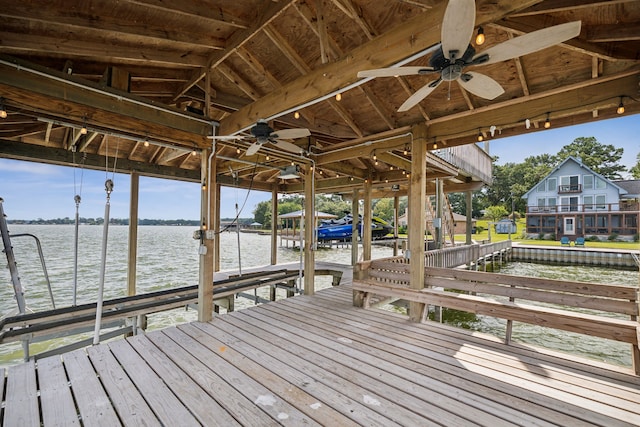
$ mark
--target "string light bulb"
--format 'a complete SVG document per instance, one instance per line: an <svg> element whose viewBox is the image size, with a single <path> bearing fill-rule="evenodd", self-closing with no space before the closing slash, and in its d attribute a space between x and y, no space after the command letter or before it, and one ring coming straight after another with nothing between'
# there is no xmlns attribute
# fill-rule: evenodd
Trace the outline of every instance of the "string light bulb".
<svg viewBox="0 0 640 427"><path fill-rule="evenodd" d="M335 96L336 101L341 101L342 97L342 95L339 91Z"/></svg>
<svg viewBox="0 0 640 427"><path fill-rule="evenodd" d="M482 142L484 139L484 138L480 129L479 128L477 139L478 142Z"/></svg>
<svg viewBox="0 0 640 427"><path fill-rule="evenodd" d="M626 111L625 110L623 102L623 98L621 95L620 100L620 102L616 110L617 114L622 114Z"/></svg>
<svg viewBox="0 0 640 427"><path fill-rule="evenodd" d="M2 98L0 98L0 118L4 119L7 118L7 112L4 106L4 99Z"/></svg>
<svg viewBox="0 0 640 427"><path fill-rule="evenodd" d="M405 156L408 155L408 147L405 145L403 153Z"/></svg>
<svg viewBox="0 0 640 427"><path fill-rule="evenodd" d="M294 117L295 119L299 119L300 117L300 113L297 111L294 112Z"/></svg>
<svg viewBox="0 0 640 427"><path fill-rule="evenodd" d="M544 123L544 127L545 129L549 129L551 127L550 118L550 113L547 113L547 115L546 119Z"/></svg>
<svg viewBox="0 0 640 427"><path fill-rule="evenodd" d="M191 155L195 157L197 154L196 150L193 150L191 153Z"/></svg>
<svg viewBox="0 0 640 427"><path fill-rule="evenodd" d="M240 148L239 147L236 149L236 153L239 155L241 152Z"/></svg>
<svg viewBox="0 0 640 427"><path fill-rule="evenodd" d="M270 156L268 155L266 155L266 161L269 161L270 160Z"/></svg>
<svg viewBox="0 0 640 427"><path fill-rule="evenodd" d="M485 40L485 36L483 28L480 26L478 29L476 38L475 39L476 45L479 45L477 46L484 44Z"/></svg>

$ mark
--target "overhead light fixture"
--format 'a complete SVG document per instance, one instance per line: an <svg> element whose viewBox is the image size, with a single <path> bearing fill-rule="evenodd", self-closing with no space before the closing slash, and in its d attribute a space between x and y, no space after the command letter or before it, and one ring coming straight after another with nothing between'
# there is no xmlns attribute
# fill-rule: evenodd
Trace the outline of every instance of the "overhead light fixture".
<svg viewBox="0 0 640 427"><path fill-rule="evenodd" d="M619 114L623 114L625 111L625 110L623 102L623 98L621 95L620 100L620 102L616 111L618 115Z"/></svg>
<svg viewBox="0 0 640 427"><path fill-rule="evenodd" d="M478 29L476 38L475 39L476 45L479 45L477 46L484 44L485 40L485 36L483 28L480 26Z"/></svg>
<svg viewBox="0 0 640 427"><path fill-rule="evenodd" d="M547 129L551 127L550 118L550 113L547 113L547 115L546 119L544 123L544 128Z"/></svg>
<svg viewBox="0 0 640 427"><path fill-rule="evenodd" d="M2 98L0 98L0 118L4 119L7 118L7 112L4 106L4 99Z"/></svg>
<svg viewBox="0 0 640 427"><path fill-rule="evenodd" d="M279 178L284 179L295 179L300 178L299 174L299 170L297 166L293 165L294 166L288 166L283 169L281 169L280 173Z"/></svg>

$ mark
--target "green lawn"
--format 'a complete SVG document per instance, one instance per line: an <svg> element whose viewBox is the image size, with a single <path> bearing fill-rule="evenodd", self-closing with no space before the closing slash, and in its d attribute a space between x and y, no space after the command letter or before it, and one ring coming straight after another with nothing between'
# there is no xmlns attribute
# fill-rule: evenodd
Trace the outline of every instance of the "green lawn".
<svg viewBox="0 0 640 427"><path fill-rule="evenodd" d="M527 239L521 238L524 234L525 224L525 220L521 219L517 221L517 232L511 235L512 241L529 245L552 246L560 246L559 241L551 240ZM585 242L585 247L598 248L623 249L630 250L640 250L640 243L636 242L624 242L602 241L596 242L589 241ZM479 219L475 225L485 227L483 232L472 235L473 239L478 242L488 240L488 221ZM492 228L491 237L491 241L494 242L508 240L509 234L497 234ZM456 241L465 241L465 235L456 235Z"/></svg>

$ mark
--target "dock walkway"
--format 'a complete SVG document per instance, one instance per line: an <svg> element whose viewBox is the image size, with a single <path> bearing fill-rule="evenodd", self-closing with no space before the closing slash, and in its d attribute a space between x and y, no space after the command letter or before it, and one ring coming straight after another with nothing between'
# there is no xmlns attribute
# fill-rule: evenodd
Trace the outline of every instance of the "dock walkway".
<svg viewBox="0 0 640 427"><path fill-rule="evenodd" d="M630 374L630 370L523 346L505 346L495 338L434 323L416 324L395 313L353 308L351 286L343 285L322 290L313 296L299 296L214 317L210 323L190 323L23 364L8 368L2 378L2 426L74 425L141 425L348 426L352 425L405 426L445 425L450 426L567 425L640 426L640 378Z"/></svg>

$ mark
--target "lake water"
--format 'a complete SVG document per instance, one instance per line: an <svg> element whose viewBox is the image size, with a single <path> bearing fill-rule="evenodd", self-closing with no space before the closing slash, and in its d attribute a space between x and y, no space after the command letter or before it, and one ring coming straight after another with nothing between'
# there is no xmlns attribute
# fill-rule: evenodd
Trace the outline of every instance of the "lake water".
<svg viewBox="0 0 640 427"><path fill-rule="evenodd" d="M142 226L138 231L137 292L142 293L169 288L198 284L198 242L192 238L195 227L164 226ZM41 242L57 308L72 305L73 291L74 225L17 225L9 224L10 235L29 233L37 235ZM516 324L513 337L514 341L526 342L575 353L626 366L631 364L629 346L589 337L545 329L529 325ZM586 267L551 266L525 263L511 263L500 272L517 275L556 278L579 281L633 285L638 285L638 272ZM38 311L52 308L33 238L18 237L11 239L28 308ZM103 227L86 225L79 228L79 254L77 304L92 302L97 300ZM128 226L110 226L109 231L104 299L126 296ZM243 269L270 264L270 237L249 233L240 233L241 265ZM448 321L459 326L503 336L505 322L487 317L455 314ZM197 319L197 313L191 310L178 309L150 316L148 329L156 329ZM238 255L237 234L221 233L221 270L238 270ZM0 272L0 316L17 309L8 268L2 268ZM345 248L319 249L316 253L316 260L350 265L351 249ZM22 351L19 344L0 345L0 366L21 361ZM278 263L300 262L300 251L278 247ZM373 246L372 259L392 256L392 248ZM31 352L39 352L52 347L52 342L33 344ZM331 286L331 277L318 277L319 287ZM236 310L254 303L240 297L236 302ZM268 299L268 289L263 289L259 295ZM6 264L3 254L2 265Z"/></svg>

